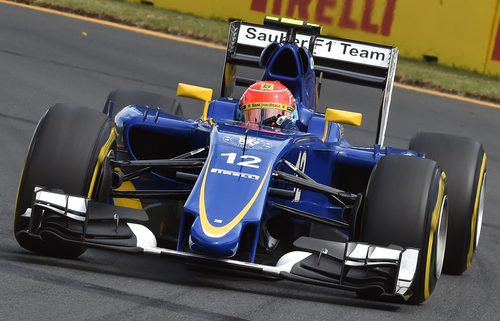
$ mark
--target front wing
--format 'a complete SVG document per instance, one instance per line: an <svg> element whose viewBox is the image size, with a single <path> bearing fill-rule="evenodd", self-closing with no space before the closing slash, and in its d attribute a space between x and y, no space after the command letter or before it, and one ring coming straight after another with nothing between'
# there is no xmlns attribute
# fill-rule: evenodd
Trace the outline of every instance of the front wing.
<svg viewBox="0 0 500 321"><path fill-rule="evenodd" d="M86 246L131 252L155 254L183 260L189 262L235 269L281 279L287 279L299 282L374 294L386 294L400 296L406 300L412 295L410 287L415 277L419 253L419 249L394 247L381 247L358 242L338 242L302 237L295 241L294 245L298 250L287 253L280 258L276 265L264 265L230 259L214 258L192 253L157 247L156 238L148 228L141 224L147 221L148 217L144 211L114 206L89 200L83 197L72 196L36 188L34 205L23 215L30 218L29 230L19 232L18 237L40 238L49 241L60 241Z"/></svg>

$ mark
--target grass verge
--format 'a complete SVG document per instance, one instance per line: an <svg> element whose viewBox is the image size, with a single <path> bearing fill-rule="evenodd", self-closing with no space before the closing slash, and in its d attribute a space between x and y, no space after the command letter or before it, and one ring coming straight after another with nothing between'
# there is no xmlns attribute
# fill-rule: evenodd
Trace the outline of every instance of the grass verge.
<svg viewBox="0 0 500 321"><path fill-rule="evenodd" d="M152 30L204 40L220 44L225 44L227 37L227 23L221 20L207 19L145 5L129 3L122 0L10 0L10 1L30 4L102 19ZM411 59L401 58L398 67L396 81L400 83L433 89L439 91L493 102L500 103L500 77L491 77L477 73Z"/></svg>

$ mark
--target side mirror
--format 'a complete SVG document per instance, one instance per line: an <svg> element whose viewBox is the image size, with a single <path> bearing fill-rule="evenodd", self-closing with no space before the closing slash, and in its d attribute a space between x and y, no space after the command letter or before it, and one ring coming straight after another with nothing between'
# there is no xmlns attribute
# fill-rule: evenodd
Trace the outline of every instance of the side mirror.
<svg viewBox="0 0 500 321"><path fill-rule="evenodd" d="M353 112L328 108L326 109L325 118L325 122L334 122L344 124L357 126L361 126L362 122L362 114L360 113Z"/></svg>
<svg viewBox="0 0 500 321"><path fill-rule="evenodd" d="M212 99L213 94L213 90L210 88L202 87L180 83L178 85L176 94L179 96L191 98L198 100L204 101L204 106L202 119L207 121L207 116L209 103Z"/></svg>
<svg viewBox="0 0 500 321"><path fill-rule="evenodd" d="M344 124L357 126L361 126L362 120L362 114L360 113L353 112L328 108L327 107L325 114L325 127L323 136L321 140L325 141L328 135L328 132L330 128L330 123L334 122Z"/></svg>

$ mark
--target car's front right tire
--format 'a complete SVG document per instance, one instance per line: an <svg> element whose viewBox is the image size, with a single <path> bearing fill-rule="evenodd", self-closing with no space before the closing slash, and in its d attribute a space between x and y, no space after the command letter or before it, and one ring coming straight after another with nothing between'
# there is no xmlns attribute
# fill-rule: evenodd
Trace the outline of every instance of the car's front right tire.
<svg viewBox="0 0 500 321"><path fill-rule="evenodd" d="M479 241L484 207L486 171L486 154L482 145L478 142L468 138L445 134L433 133L420 133L411 139L409 148L425 154L427 158L435 160L446 173L448 180L448 191L450 215L448 239L444 264L444 272L457 275L461 274L467 270L471 264Z"/></svg>
<svg viewBox="0 0 500 321"><path fill-rule="evenodd" d="M110 150L114 148L116 133L113 123L103 114L98 111L87 108L62 104L56 104L48 110L38 123L30 145L20 180L14 218L14 230L17 241L24 248L33 252L46 255L69 258L75 258L79 256L85 251L84 247L53 240L45 240L27 233L30 219L24 215L31 206L33 201L35 186L62 191L67 194L82 196L92 199L102 199L103 195L107 193L107 187L102 185L103 175L103 163Z"/></svg>

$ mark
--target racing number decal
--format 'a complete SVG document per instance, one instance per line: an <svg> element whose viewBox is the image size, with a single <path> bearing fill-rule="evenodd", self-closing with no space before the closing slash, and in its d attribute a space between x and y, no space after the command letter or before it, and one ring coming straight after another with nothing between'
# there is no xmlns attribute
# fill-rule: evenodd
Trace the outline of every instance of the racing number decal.
<svg viewBox="0 0 500 321"><path fill-rule="evenodd" d="M243 155L239 157L243 160L237 163L236 164L236 165L254 168L259 168L259 165L256 165L262 162L261 158L255 156L249 155ZM221 153L222 158L223 157L227 157L227 163L230 164L235 164L237 153L231 152L233 153Z"/></svg>
<svg viewBox="0 0 500 321"><path fill-rule="evenodd" d="M258 164L261 162L261 159L255 156L248 155L244 155L240 157L243 159L248 159L248 160L240 162L237 165L245 166L255 168L259 168Z"/></svg>
<svg viewBox="0 0 500 321"><path fill-rule="evenodd" d="M234 164L237 154L235 153L221 153L221 156L224 157L228 157L227 162L229 164Z"/></svg>

